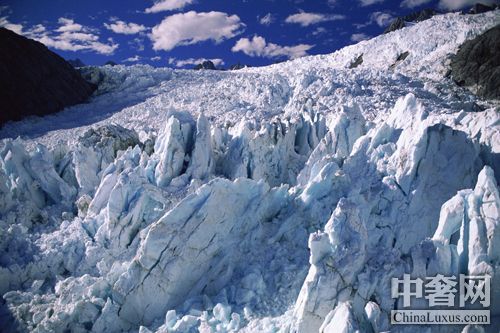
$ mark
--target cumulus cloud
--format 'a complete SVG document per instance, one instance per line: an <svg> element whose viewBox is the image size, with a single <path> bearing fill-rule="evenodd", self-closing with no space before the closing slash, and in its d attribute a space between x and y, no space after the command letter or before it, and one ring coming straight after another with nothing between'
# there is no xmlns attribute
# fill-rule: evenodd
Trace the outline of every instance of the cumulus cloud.
<svg viewBox="0 0 500 333"><path fill-rule="evenodd" d="M188 5L192 4L195 0L160 0L155 2L153 6L146 9L145 12L148 13L156 13L164 11L171 11L181 9Z"/></svg>
<svg viewBox="0 0 500 333"><path fill-rule="evenodd" d="M351 41L356 42L358 42L372 38L364 33L356 33L351 35Z"/></svg>
<svg viewBox="0 0 500 333"><path fill-rule="evenodd" d="M405 0L401 2L400 6L406 8L414 8L430 2L432 0Z"/></svg>
<svg viewBox="0 0 500 333"><path fill-rule="evenodd" d="M45 27L41 24L36 24L38 25L33 26L27 31L26 32L27 35L31 35L42 34L46 32L47 31Z"/></svg>
<svg viewBox="0 0 500 333"><path fill-rule="evenodd" d="M99 37L93 29L82 25L69 18L61 17L58 20L58 26L55 30L49 31L43 24L38 24L28 27L21 24L16 24L9 21L7 16L0 18L0 26L32 39L36 40L52 48L65 51L91 51L102 54L112 54L117 49L119 45L115 43L110 37L106 43L99 41ZM0 13L9 9L4 6L0 8Z"/></svg>
<svg viewBox="0 0 500 333"><path fill-rule="evenodd" d="M3 27L14 32L18 34L23 34L23 25L19 24L15 24L9 21L8 18L9 17L0 17L0 27Z"/></svg>
<svg viewBox="0 0 500 333"><path fill-rule="evenodd" d="M268 26L274 22L274 18L272 14L271 13L267 13L266 15L259 19L259 22L260 24Z"/></svg>
<svg viewBox="0 0 500 333"><path fill-rule="evenodd" d="M317 27L312 33L313 36L316 36L321 35L327 32L327 29L323 27Z"/></svg>
<svg viewBox="0 0 500 333"><path fill-rule="evenodd" d="M222 59L218 58L213 59L199 58L178 59L174 58L170 58L169 57L168 62L170 65L174 65L176 67L183 67L187 65L196 65L208 60L212 62L216 67L224 65L225 63Z"/></svg>
<svg viewBox="0 0 500 333"><path fill-rule="evenodd" d="M324 14L314 13L301 12L301 13L294 14L287 17L285 21L287 23L292 23L299 24L304 27L314 24L329 21L340 20L345 19L345 16L336 14L334 15L328 15Z"/></svg>
<svg viewBox="0 0 500 333"><path fill-rule="evenodd" d="M368 21L364 23L357 23L353 24L357 29L361 29L366 27L372 24L376 24L381 27L385 27L389 25L394 19L394 17L391 13L383 12L378 12L378 11L371 14Z"/></svg>
<svg viewBox="0 0 500 333"><path fill-rule="evenodd" d="M389 25L394 19L394 18L391 14L382 12L375 12L370 15L370 23L371 23L375 22L378 26L383 27L385 27Z"/></svg>
<svg viewBox="0 0 500 333"><path fill-rule="evenodd" d="M181 45L189 45L204 41L211 40L217 43L240 34L244 25L237 15L231 15L221 12L201 12L189 11L191 12L175 14L166 18L158 25L153 28L150 37L153 43L154 50L170 50Z"/></svg>
<svg viewBox="0 0 500 333"><path fill-rule="evenodd" d="M136 50L137 51L144 51L145 47L144 43L144 39L140 37L137 37L133 39L127 42L127 43L131 48Z"/></svg>
<svg viewBox="0 0 500 333"><path fill-rule="evenodd" d="M137 34L146 30L146 26L138 24L130 22L131 23L127 23L121 20L112 20L112 23L108 24L109 23L104 23L104 25L107 29L112 31L118 34L124 34L128 35Z"/></svg>
<svg viewBox="0 0 500 333"><path fill-rule="evenodd" d="M161 60L161 57L159 56L153 56L155 57L151 57L151 61L157 61Z"/></svg>
<svg viewBox="0 0 500 333"><path fill-rule="evenodd" d="M359 0L361 6L364 7L372 5L377 3L381 3L385 1L386 0Z"/></svg>
<svg viewBox="0 0 500 333"><path fill-rule="evenodd" d="M135 55L135 56L127 58L128 59L123 60L123 62L137 62L141 60L141 57L139 55Z"/></svg>
<svg viewBox="0 0 500 333"><path fill-rule="evenodd" d="M76 32L84 30L82 25L75 23L73 19L71 19L62 17L58 19L58 24L59 22L60 26L56 31L59 32Z"/></svg>
<svg viewBox="0 0 500 333"><path fill-rule="evenodd" d="M77 23L72 19L62 17L58 19L59 27L52 32L47 31L46 27L40 24L34 26L25 32L24 35L28 37L36 40L52 48L65 51L92 51L97 53L109 55L113 53L120 46L112 41L110 37L105 44L99 41L99 36L89 28Z"/></svg>
<svg viewBox="0 0 500 333"><path fill-rule="evenodd" d="M445 10L458 10L467 7L471 6L477 3L478 1L476 0L440 0L438 7ZM493 0L482 0L484 1L479 1L480 2L484 4L489 5L493 4L497 1Z"/></svg>
<svg viewBox="0 0 500 333"><path fill-rule="evenodd" d="M301 44L293 46L282 46L272 43L267 43L264 37L255 35L252 39L244 38L239 39L236 44L231 48L232 52L236 52L240 51L252 57L258 56L259 57L273 58L286 57L292 59L307 55L307 51L315 45Z"/></svg>

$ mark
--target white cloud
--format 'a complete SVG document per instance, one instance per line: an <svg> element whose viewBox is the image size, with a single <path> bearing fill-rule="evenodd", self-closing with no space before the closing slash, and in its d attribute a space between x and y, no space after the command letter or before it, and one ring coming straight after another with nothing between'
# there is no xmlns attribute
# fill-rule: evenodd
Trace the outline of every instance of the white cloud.
<svg viewBox="0 0 500 333"><path fill-rule="evenodd" d="M94 30L77 23L73 19L62 17L58 19L59 27L53 31L48 31L44 25L38 24L28 28L20 24L16 24L9 22L7 17L0 17L0 27L4 27L17 33L38 41L52 48L65 51L93 51L102 54L112 54L120 46L114 42L110 37L105 44L99 41L99 37Z"/></svg>
<svg viewBox="0 0 500 333"><path fill-rule="evenodd" d="M355 42L359 42L365 40L370 39L371 37L363 33L356 33L351 35L351 41Z"/></svg>
<svg viewBox="0 0 500 333"><path fill-rule="evenodd" d="M270 58L286 57L292 59L307 55L307 51L315 45L302 44L291 46L282 46L272 43L267 43L264 37L255 35L252 39L244 38L239 39L236 44L231 48L232 52L236 52L240 51L250 56L254 57L254 56Z"/></svg>
<svg viewBox="0 0 500 333"><path fill-rule="evenodd" d="M287 23L294 23L299 24L304 27L314 24L329 21L340 20L345 19L345 16L336 14L334 15L328 15L316 13L301 12L301 13L294 14L287 17L285 21Z"/></svg>
<svg viewBox="0 0 500 333"><path fill-rule="evenodd" d="M168 58L168 63L177 67L183 67L187 65L197 65L204 62L208 60L212 62L216 67L224 65L225 63L222 59L218 58L213 59L199 58L195 59L195 58L184 59Z"/></svg>
<svg viewBox="0 0 500 333"><path fill-rule="evenodd" d="M26 31L24 35L55 49L66 51L91 51L102 54L112 54L117 49L119 45L113 42L111 38L105 43L99 41L99 36L94 33L91 29L75 22L71 19L65 18L59 18L58 22L60 26L52 33L47 30L43 25L39 24Z"/></svg>
<svg viewBox="0 0 500 333"><path fill-rule="evenodd" d="M259 22L260 24L268 26L274 22L274 17L271 13L267 13L264 17L260 18Z"/></svg>
<svg viewBox="0 0 500 333"><path fill-rule="evenodd" d="M317 27L312 33L313 36L316 36L321 35L327 32L327 29L323 27Z"/></svg>
<svg viewBox="0 0 500 333"><path fill-rule="evenodd" d="M144 39L140 37L137 37L133 39L127 42L127 43L129 46L137 51L144 51L145 47L144 43Z"/></svg>
<svg viewBox="0 0 500 333"><path fill-rule="evenodd" d="M41 34L46 32L46 28L42 24L38 24L30 28L27 32L29 34Z"/></svg>
<svg viewBox="0 0 500 333"><path fill-rule="evenodd" d="M358 29L361 29L375 23L379 26L381 27L385 27L389 25L394 19L394 17L389 13L379 12L375 12L370 15L370 20L364 23L356 23L352 24Z"/></svg>
<svg viewBox="0 0 500 333"><path fill-rule="evenodd" d="M15 24L10 22L7 17L0 17L0 27L3 27L16 33L21 35L22 33L23 35L23 25L19 24Z"/></svg>
<svg viewBox="0 0 500 333"><path fill-rule="evenodd" d="M208 40L212 40L218 43L235 36L239 34L244 26L237 15L231 15L221 12L201 12L189 11L191 12L175 14L166 18L158 25L153 28L149 38L153 41L153 50L170 50L181 45L189 45Z"/></svg>
<svg viewBox="0 0 500 333"><path fill-rule="evenodd" d="M440 0L438 7L445 10L456 10L471 6L479 2L483 4L490 5L495 3L497 1L493 0L485 0L481 1L473 0Z"/></svg>
<svg viewBox="0 0 500 333"><path fill-rule="evenodd" d="M123 21L119 20L112 20L114 21L110 24L104 23L104 25L107 29L112 31L118 34L124 34L129 35L136 34L142 32L146 30L146 26L134 23L127 23Z"/></svg>
<svg viewBox="0 0 500 333"><path fill-rule="evenodd" d="M69 38L63 38L59 37L53 38L49 36L43 36L37 40L40 42L46 45L46 46L61 50L68 51L94 51L97 53L109 55L114 53L114 52L119 45L112 42L109 44L102 43L95 40L91 40L85 41L81 40L77 40Z"/></svg>
<svg viewBox="0 0 500 333"><path fill-rule="evenodd" d="M145 10L146 13L156 13L164 11L169 11L181 9L188 5L192 4L195 0L160 0L155 2L153 6Z"/></svg>
<svg viewBox="0 0 500 333"><path fill-rule="evenodd" d="M58 19L58 24L59 22L60 26L56 31L59 32L72 32L81 31L83 30L83 26L74 22L74 20L72 19L62 17Z"/></svg>
<svg viewBox="0 0 500 333"><path fill-rule="evenodd" d="M391 14L382 12L375 12L371 14L370 19L370 23L374 23L373 22L377 23L377 25L381 27L385 27L389 25L394 19L394 18Z"/></svg>
<svg viewBox="0 0 500 333"><path fill-rule="evenodd" d="M381 3L385 1L386 0L359 0L361 6L363 7L372 5L377 3Z"/></svg>
<svg viewBox="0 0 500 333"><path fill-rule="evenodd" d="M414 8L427 3L431 1L432 0L403 0L400 5L401 7L410 8Z"/></svg>
<svg viewBox="0 0 500 333"><path fill-rule="evenodd" d="M135 56L127 58L128 59L123 60L123 62L137 62L141 60L141 57L139 55L135 55Z"/></svg>
<svg viewBox="0 0 500 333"><path fill-rule="evenodd" d="M161 57L159 56L155 56L151 58L151 61L157 61L161 60Z"/></svg>

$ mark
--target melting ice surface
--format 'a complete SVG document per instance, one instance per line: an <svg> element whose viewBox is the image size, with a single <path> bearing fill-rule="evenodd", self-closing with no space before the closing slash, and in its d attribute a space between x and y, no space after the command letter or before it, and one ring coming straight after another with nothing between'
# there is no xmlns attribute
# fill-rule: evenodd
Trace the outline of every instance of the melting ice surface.
<svg viewBox="0 0 500 333"><path fill-rule="evenodd" d="M3 329L14 331L59 332L234 332L343 332L422 331L419 327L390 326L389 313L400 305L391 298L390 280L405 273L420 276L471 274L492 276L491 313L496 324L500 316L500 200L497 182L500 176L500 119L497 105L477 99L447 78L447 60L461 44L500 22L499 10L475 16L448 14L343 49L329 55L307 57L267 67L228 72L170 70L138 66L103 67L107 80L93 100L55 115L7 124L0 132L0 222L0 292L3 296L0 317ZM458 332L464 327L432 326L428 332ZM354 69L348 67L362 55L363 62ZM397 62L399 54L410 52L405 61Z"/></svg>

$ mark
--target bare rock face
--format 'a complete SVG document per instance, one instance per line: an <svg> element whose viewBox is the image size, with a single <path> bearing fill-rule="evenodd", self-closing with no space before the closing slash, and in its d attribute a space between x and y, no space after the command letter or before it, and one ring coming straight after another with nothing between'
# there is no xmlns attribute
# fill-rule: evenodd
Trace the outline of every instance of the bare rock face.
<svg viewBox="0 0 500 333"><path fill-rule="evenodd" d="M499 5L491 4L493 5L488 5L480 3L476 3L469 11L469 14L479 14L494 10L499 7L497 6Z"/></svg>
<svg viewBox="0 0 500 333"><path fill-rule="evenodd" d="M0 28L0 44L2 48L0 55L0 125L11 120L20 120L26 116L35 115L40 116L60 111L65 107L84 102L95 90L95 86L85 81L73 67L62 58L49 50L42 44L24 37L4 28Z"/></svg>
<svg viewBox="0 0 500 333"><path fill-rule="evenodd" d="M456 56L452 59L451 66L451 73L454 80L457 84L467 87L480 97L491 99L496 99L500 98L500 58L498 55L500 52L500 24L473 39L465 42L460 48Z"/></svg>
<svg viewBox="0 0 500 333"><path fill-rule="evenodd" d="M213 62L209 60L206 60L199 64L194 67L195 70L215 70L217 69Z"/></svg>
<svg viewBox="0 0 500 333"><path fill-rule="evenodd" d="M417 23L428 19L437 14L437 12L432 9L427 8L417 12L412 13L403 17L399 17L392 21L390 25L386 29L383 33L388 33L406 27L408 22L413 22Z"/></svg>
<svg viewBox="0 0 500 333"><path fill-rule="evenodd" d="M77 58L75 59L70 59L66 61L75 68L84 67L86 66L81 59Z"/></svg>

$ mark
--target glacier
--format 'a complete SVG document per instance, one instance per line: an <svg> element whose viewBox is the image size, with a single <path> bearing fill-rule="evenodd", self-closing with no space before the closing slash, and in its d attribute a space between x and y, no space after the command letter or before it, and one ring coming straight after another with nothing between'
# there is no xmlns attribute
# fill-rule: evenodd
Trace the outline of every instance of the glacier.
<svg viewBox="0 0 500 333"><path fill-rule="evenodd" d="M500 114L498 101L480 100L468 91L456 86L446 74L449 58L463 42L500 23L500 10L477 15L445 14L340 50L332 54L306 57L271 66L227 72L174 70L137 65L98 68L106 79L90 103L73 107L54 115L7 124L0 131L0 315L3 330L15 332L327 332L421 332L419 327L390 325L390 311L402 307L391 295L391 279L408 274L414 277L466 274L491 276L492 324L483 327L446 325L426 327L428 332L493 331L500 323ZM363 63L352 69L349 65L362 54ZM403 52L409 52L404 61L396 61Z"/></svg>

